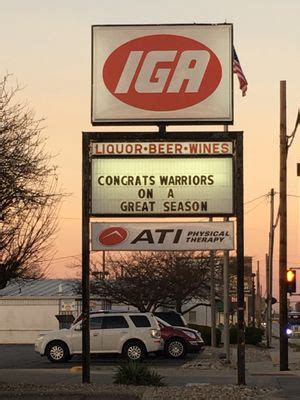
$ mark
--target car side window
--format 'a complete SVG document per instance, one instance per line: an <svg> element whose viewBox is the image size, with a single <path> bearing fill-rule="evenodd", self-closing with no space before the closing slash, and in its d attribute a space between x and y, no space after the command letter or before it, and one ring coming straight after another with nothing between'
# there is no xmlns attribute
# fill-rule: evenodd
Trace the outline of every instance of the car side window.
<svg viewBox="0 0 300 400"><path fill-rule="evenodd" d="M91 330L100 329L102 328L102 317L91 317L90 320L90 328Z"/></svg>
<svg viewBox="0 0 300 400"><path fill-rule="evenodd" d="M143 315L130 315L130 318L133 322L136 327L151 327L151 324L147 316Z"/></svg>
<svg viewBox="0 0 300 400"><path fill-rule="evenodd" d="M129 326L126 320L123 316L104 316L103 319L102 325L102 329L111 329L128 328Z"/></svg>

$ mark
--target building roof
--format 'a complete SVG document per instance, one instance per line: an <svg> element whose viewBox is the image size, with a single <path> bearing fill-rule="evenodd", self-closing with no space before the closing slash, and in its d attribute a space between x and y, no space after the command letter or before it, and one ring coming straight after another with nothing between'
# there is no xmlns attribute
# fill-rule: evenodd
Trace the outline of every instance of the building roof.
<svg viewBox="0 0 300 400"><path fill-rule="evenodd" d="M78 296L75 285L78 280L74 279L45 279L43 280L19 281L14 281L9 283L4 289L0 290L0 297L5 296L19 296L26 297L53 296Z"/></svg>

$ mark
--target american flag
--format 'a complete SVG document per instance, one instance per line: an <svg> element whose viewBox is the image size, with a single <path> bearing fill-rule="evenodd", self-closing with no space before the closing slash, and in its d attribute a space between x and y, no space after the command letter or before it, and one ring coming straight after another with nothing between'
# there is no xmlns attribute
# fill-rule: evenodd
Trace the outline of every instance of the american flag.
<svg viewBox="0 0 300 400"><path fill-rule="evenodd" d="M237 74L238 80L239 80L240 88L242 92L242 96L245 96L247 91L248 83L246 79L240 64L238 57L234 48L233 49L233 73Z"/></svg>

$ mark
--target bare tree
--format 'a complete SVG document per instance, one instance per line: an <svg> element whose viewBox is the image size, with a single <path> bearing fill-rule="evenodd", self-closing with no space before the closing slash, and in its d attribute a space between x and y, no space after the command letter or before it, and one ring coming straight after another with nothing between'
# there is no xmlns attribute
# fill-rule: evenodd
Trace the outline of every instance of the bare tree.
<svg viewBox="0 0 300 400"><path fill-rule="evenodd" d="M1 262L0 267L0 288L4 288L11 279L37 279L43 277L52 255L51 243L54 237L57 227L57 215L61 199L64 195L58 190L56 167L51 165L52 157L45 151L46 143L41 134L43 119L35 119L34 113L27 105L17 101L17 93L21 90L17 84L10 86L11 76L6 75L0 83L0 169L1 173L0 188L1 192L0 205L1 224L0 247Z"/></svg>
<svg viewBox="0 0 300 400"><path fill-rule="evenodd" d="M95 294L109 298L114 302L133 306L137 308L141 311L155 311L158 307L163 306L175 307L178 312L183 312L183 306L193 299L197 301L188 309L190 310L204 303L202 299L207 297L209 292L209 259L207 255L203 253L199 254L188 252L134 252L124 256L120 256L115 259L108 259L106 269L109 274L107 279L103 279L103 275L99 277L100 268L94 264L91 268L91 291Z"/></svg>

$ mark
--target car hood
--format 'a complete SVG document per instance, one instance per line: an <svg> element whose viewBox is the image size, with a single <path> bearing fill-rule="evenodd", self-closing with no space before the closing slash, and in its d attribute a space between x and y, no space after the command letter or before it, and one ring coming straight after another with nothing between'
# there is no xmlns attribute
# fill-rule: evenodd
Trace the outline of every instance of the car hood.
<svg viewBox="0 0 300 400"><path fill-rule="evenodd" d="M194 329L193 329L186 327L178 326L174 326L174 328L181 330L189 331L190 332L199 334L200 332Z"/></svg>
<svg viewBox="0 0 300 400"><path fill-rule="evenodd" d="M61 335L65 336L69 334L71 332L70 329L60 329L58 330L45 331L39 333L45 337L60 337Z"/></svg>

